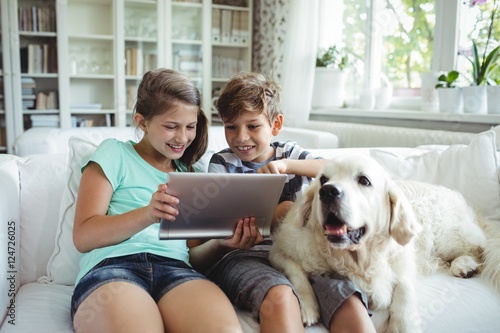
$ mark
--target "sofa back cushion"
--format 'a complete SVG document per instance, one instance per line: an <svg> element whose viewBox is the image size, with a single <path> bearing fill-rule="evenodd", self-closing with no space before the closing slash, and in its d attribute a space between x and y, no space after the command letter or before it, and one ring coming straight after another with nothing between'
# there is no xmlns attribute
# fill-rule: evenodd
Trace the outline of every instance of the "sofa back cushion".
<svg viewBox="0 0 500 333"><path fill-rule="evenodd" d="M371 155L389 171L393 178L419 181L441 185L459 191L474 208L481 213L481 216L492 221L500 222L500 185L495 132L492 129L472 136L469 145L454 145L444 148L438 149L434 146L430 151L420 154L406 157L402 157L386 151L375 149L371 151Z"/></svg>
<svg viewBox="0 0 500 333"><path fill-rule="evenodd" d="M59 208L63 192L66 186L65 178L68 170L66 160L67 154L54 154L52 155L33 155L25 158L19 159L18 163L20 183L20 218L22 222L18 231L20 246L19 252L20 260L19 274L21 284L35 281L46 272L47 263L54 249L54 240L59 218Z"/></svg>

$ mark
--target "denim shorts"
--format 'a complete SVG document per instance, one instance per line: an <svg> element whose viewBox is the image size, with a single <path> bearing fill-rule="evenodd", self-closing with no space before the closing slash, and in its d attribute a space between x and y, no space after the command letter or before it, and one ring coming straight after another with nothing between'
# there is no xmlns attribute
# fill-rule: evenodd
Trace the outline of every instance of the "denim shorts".
<svg viewBox="0 0 500 333"><path fill-rule="evenodd" d="M208 277L221 288L230 300L239 308L251 311L255 319L258 320L260 307L265 295L271 287L279 285L289 285L296 296L296 292L291 283L285 276L271 265L268 251L236 250L225 256L209 273ZM332 316L342 302L353 294L358 293L366 308L368 307L367 296L351 281L338 275L325 277L321 276L310 277L310 281L319 303L321 320L328 329Z"/></svg>
<svg viewBox="0 0 500 333"><path fill-rule="evenodd" d="M178 260L159 256L147 253L136 254L105 259L98 264L83 277L76 286L72 296L71 307L71 318L73 319L75 313L80 304L95 290L107 283L119 281L125 281L136 285L147 291L152 297L157 302L168 292L177 286L187 281L199 279L207 279L205 276L188 266L185 262Z"/></svg>

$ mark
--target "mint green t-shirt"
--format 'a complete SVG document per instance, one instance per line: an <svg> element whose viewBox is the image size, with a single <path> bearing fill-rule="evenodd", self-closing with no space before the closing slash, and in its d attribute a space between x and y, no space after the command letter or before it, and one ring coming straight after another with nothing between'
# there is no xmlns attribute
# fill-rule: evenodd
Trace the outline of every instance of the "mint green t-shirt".
<svg viewBox="0 0 500 333"><path fill-rule="evenodd" d="M167 181L168 174L153 167L140 157L132 146L136 143L130 141L124 142L113 139L104 140L92 155L89 160L99 164L114 190L108 209L108 215L118 215L148 205L152 195L157 189L158 185ZM90 270L105 258L127 255L145 252L184 261L189 265L189 255L186 240L159 240L159 222L144 229L123 242L114 245L96 249L83 254L80 261L80 271L77 277L76 283Z"/></svg>

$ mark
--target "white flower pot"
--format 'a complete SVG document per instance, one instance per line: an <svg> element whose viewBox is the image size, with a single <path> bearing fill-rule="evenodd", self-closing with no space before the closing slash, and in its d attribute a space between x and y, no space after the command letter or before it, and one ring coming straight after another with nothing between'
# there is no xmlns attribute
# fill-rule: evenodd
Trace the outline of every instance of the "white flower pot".
<svg viewBox="0 0 500 333"><path fill-rule="evenodd" d="M314 87L312 101L312 107L342 107L344 102L344 95L346 76L346 72L336 69L317 67L315 73Z"/></svg>
<svg viewBox="0 0 500 333"><path fill-rule="evenodd" d="M439 109L441 113L463 113L463 103L462 88L439 88L437 89L439 105Z"/></svg>
<svg viewBox="0 0 500 333"><path fill-rule="evenodd" d="M435 112L439 112L439 102L438 93L436 87L438 81L439 73L435 72L422 72L421 75L421 97L422 101L421 108L424 111Z"/></svg>
<svg viewBox="0 0 500 333"><path fill-rule="evenodd" d="M500 114L500 85L496 85L498 86L487 86L487 98L488 110L488 114Z"/></svg>
<svg viewBox="0 0 500 333"><path fill-rule="evenodd" d="M464 109L464 113L481 114L487 114L487 93L486 86L468 86L463 88Z"/></svg>

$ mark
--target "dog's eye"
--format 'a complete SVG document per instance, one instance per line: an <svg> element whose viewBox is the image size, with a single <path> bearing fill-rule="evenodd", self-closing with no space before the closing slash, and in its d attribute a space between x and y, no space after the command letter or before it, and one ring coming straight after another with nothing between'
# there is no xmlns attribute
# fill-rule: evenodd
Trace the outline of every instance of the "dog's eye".
<svg viewBox="0 0 500 333"><path fill-rule="evenodd" d="M327 181L328 183L328 178L326 176L322 175L319 180L321 185L324 185Z"/></svg>
<svg viewBox="0 0 500 333"><path fill-rule="evenodd" d="M365 186L370 186L371 184L370 180L365 176L359 176L358 181L359 184Z"/></svg>

